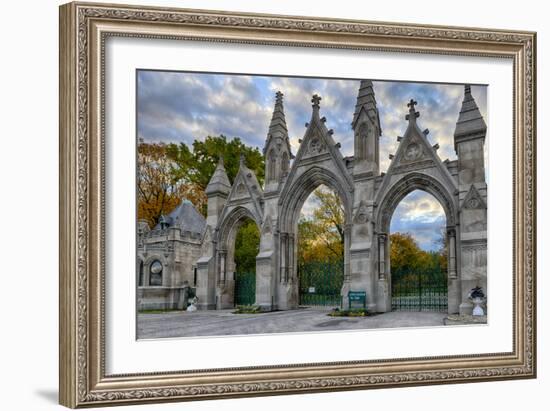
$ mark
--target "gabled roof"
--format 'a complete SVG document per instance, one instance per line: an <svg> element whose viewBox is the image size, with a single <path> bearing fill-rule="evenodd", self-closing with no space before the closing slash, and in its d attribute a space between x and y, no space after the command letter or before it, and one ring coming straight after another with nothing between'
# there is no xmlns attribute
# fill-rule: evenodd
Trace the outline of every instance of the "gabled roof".
<svg viewBox="0 0 550 411"><path fill-rule="evenodd" d="M179 227L182 232L187 231L202 234L204 231L206 224L206 220L195 208L189 200L183 200L173 211L166 216L161 216L161 222L154 229L160 229L162 224L168 224L168 227Z"/></svg>

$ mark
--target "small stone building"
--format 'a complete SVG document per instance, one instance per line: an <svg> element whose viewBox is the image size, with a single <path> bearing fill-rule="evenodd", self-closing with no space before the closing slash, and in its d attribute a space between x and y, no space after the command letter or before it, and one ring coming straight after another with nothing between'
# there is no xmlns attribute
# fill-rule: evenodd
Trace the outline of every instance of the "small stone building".
<svg viewBox="0 0 550 411"><path fill-rule="evenodd" d="M176 209L166 216L162 216L159 224L151 230L145 221L138 221L137 266L137 294L138 310L165 309L182 309L187 306L187 298L188 288L196 285L197 279L196 262L201 254L201 246L206 225L206 220L194 207L188 200L184 200Z"/></svg>

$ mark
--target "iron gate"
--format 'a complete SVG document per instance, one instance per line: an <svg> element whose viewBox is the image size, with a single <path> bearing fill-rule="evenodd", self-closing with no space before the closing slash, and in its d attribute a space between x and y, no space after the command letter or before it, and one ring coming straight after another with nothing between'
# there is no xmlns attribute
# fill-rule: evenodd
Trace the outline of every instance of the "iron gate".
<svg viewBox="0 0 550 411"><path fill-rule="evenodd" d="M392 310L401 311L447 311L448 303L448 299L447 280L446 273L439 268L431 270L426 270L418 271L408 268L391 271L392 291Z"/></svg>
<svg viewBox="0 0 550 411"><path fill-rule="evenodd" d="M235 305L252 305L255 303L256 279L255 272L235 272L235 292L234 299Z"/></svg>
<svg viewBox="0 0 550 411"><path fill-rule="evenodd" d="M307 306L325 306L340 307L342 302L341 291L344 278L344 266L343 261L311 262L302 264L298 267L299 287L299 304Z"/></svg>

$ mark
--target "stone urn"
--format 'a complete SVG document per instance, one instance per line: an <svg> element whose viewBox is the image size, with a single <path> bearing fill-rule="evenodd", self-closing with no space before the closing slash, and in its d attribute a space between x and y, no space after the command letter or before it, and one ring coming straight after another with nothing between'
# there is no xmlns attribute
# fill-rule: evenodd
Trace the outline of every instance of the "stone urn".
<svg viewBox="0 0 550 411"><path fill-rule="evenodd" d="M469 299L473 302L474 306L472 314L474 316L481 316L485 315L482 305L486 300L485 294L483 293L482 288L478 286L471 290L469 294Z"/></svg>

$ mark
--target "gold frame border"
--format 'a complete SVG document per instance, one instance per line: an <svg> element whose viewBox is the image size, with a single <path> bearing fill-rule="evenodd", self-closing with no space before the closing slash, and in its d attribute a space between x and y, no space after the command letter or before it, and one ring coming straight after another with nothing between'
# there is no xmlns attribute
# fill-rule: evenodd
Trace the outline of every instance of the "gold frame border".
<svg viewBox="0 0 550 411"><path fill-rule="evenodd" d="M71 408L175 400L192 400L280 394L481 381L536 377L536 41L536 33L528 32L374 22L197 10L82 3L70 3L60 7L60 308L60 403ZM319 47L510 58L514 65L514 225L514 350L509 353L295 365L124 375L105 375L104 358L104 122L104 40L110 36L181 39L274 45Z"/></svg>

